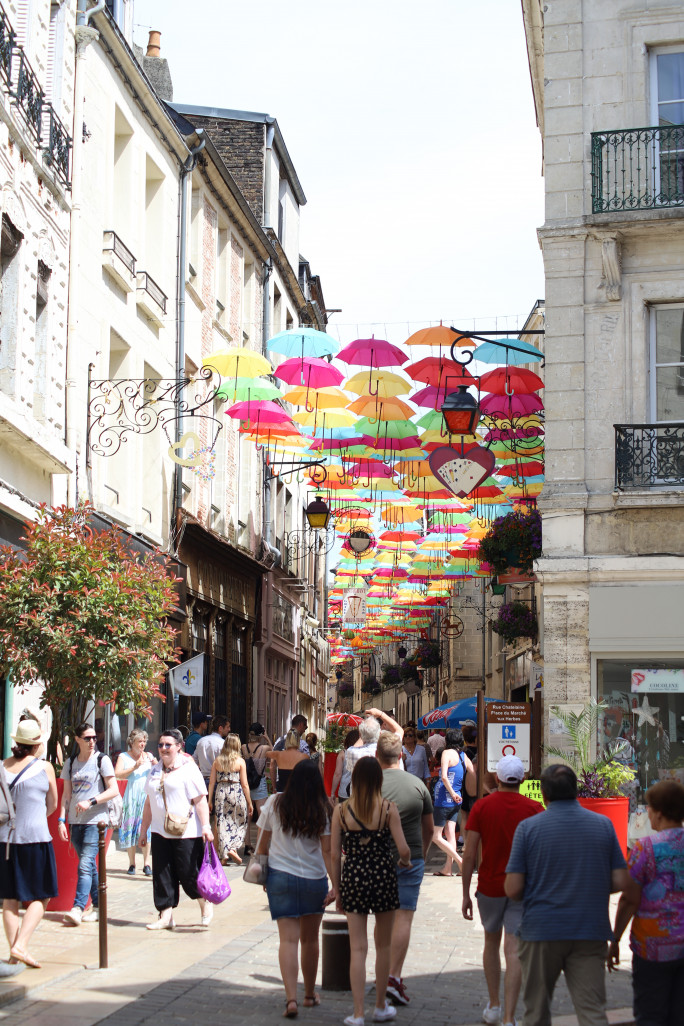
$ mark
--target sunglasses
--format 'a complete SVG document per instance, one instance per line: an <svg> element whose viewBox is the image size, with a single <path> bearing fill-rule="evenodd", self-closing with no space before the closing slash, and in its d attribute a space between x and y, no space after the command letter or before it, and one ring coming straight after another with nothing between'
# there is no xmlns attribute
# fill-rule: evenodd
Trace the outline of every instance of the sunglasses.
<svg viewBox="0 0 684 1026"><path fill-rule="evenodd" d="M95 743L97 739L97 735L86 735L88 736L83 736L79 739L88 743L92 742Z"/></svg>
<svg viewBox="0 0 684 1026"><path fill-rule="evenodd" d="M169 749L173 748L175 743L158 743L158 748L163 749Z"/></svg>

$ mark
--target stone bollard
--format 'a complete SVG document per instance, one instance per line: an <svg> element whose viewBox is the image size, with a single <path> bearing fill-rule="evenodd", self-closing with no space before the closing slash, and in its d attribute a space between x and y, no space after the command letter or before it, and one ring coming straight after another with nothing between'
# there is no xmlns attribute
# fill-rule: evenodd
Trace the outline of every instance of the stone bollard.
<svg viewBox="0 0 684 1026"><path fill-rule="evenodd" d="M323 919L322 930L322 988L326 990L341 991L351 989L350 978L350 942L348 926L346 917L332 918L333 914L326 914Z"/></svg>

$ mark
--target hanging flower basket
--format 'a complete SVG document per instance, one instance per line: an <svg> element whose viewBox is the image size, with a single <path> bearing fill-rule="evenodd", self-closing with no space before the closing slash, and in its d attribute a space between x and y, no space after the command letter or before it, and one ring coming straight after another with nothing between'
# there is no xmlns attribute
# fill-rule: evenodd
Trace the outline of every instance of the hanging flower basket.
<svg viewBox="0 0 684 1026"><path fill-rule="evenodd" d="M409 662L415 666L421 666L425 668L436 667L440 665L442 661L439 643L425 640L420 642L415 650L409 658Z"/></svg>
<svg viewBox="0 0 684 1026"><path fill-rule="evenodd" d="M533 639L537 637L538 629L536 616L525 602L518 601L504 604L500 607L496 621L492 625L492 630L501 636L505 644L510 644L519 638L524 637Z"/></svg>
<svg viewBox="0 0 684 1026"><path fill-rule="evenodd" d="M491 586L492 594L497 596L501 596L505 595L506 591L506 583L502 583L498 577L492 578Z"/></svg>
<svg viewBox="0 0 684 1026"><path fill-rule="evenodd" d="M344 682L339 685L338 690L338 696L343 697L352 696L354 692L354 688L352 684L348 682Z"/></svg>
<svg viewBox="0 0 684 1026"><path fill-rule="evenodd" d="M402 683L413 682L418 682L420 676L418 672L417 667L408 660L402 660L400 667L400 674Z"/></svg>
<svg viewBox="0 0 684 1026"><path fill-rule="evenodd" d="M375 676L368 676L364 678L361 688L362 693L373 695L380 693L382 689L381 684Z"/></svg>
<svg viewBox="0 0 684 1026"><path fill-rule="evenodd" d="M391 687L399 685L402 680L401 671L401 667L398 665L383 664L381 682L384 687Z"/></svg>
<svg viewBox="0 0 684 1026"><path fill-rule="evenodd" d="M480 541L478 551L478 559L488 565L499 576L511 567L528 574L532 572L534 560L541 556L542 548L542 532L541 517L536 509L528 510L519 509L496 519L488 532Z"/></svg>

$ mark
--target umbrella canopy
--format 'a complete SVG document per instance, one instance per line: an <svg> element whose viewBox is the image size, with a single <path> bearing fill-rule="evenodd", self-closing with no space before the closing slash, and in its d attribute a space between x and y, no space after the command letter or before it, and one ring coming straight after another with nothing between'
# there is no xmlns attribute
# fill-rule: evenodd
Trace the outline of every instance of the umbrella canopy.
<svg viewBox="0 0 684 1026"><path fill-rule="evenodd" d="M202 366L208 366L215 370L223 377L254 377L265 374L272 374L271 363L260 354L248 349L237 348L227 348L215 351L203 359Z"/></svg>
<svg viewBox="0 0 684 1026"><path fill-rule="evenodd" d="M267 341L266 346L267 350L290 357L321 357L334 354L339 350L339 344L328 334L309 327L299 327L281 331Z"/></svg>
<svg viewBox="0 0 684 1026"><path fill-rule="evenodd" d="M348 409L355 413L375 421L408 420L416 411L404 401L398 398L383 399L369 395L362 395L348 405Z"/></svg>
<svg viewBox="0 0 684 1026"><path fill-rule="evenodd" d="M417 729L421 730L432 729L442 729L450 727L459 727L464 720L471 719L477 722L477 696L452 702L439 707L426 714L419 719ZM484 698L486 703L497 703L503 701L498 699Z"/></svg>
<svg viewBox="0 0 684 1026"><path fill-rule="evenodd" d="M342 726L346 726L351 728L358 727L361 722L363 722L363 717L356 714L336 712L327 714L327 722L333 724L337 724Z"/></svg>
<svg viewBox="0 0 684 1026"><path fill-rule="evenodd" d="M411 346L415 345L449 347L455 341L458 346L468 346L473 344L471 340L460 335L455 329L445 326L440 322L441 324L421 329L414 333L406 340L406 344Z"/></svg>
<svg viewBox="0 0 684 1026"><path fill-rule="evenodd" d="M297 386L288 390L281 398L292 405L314 407L320 410L335 408L345 408L349 402L349 396L336 386L318 387L312 392L304 386Z"/></svg>
<svg viewBox="0 0 684 1026"><path fill-rule="evenodd" d="M517 394L511 395L501 395L489 394L483 397L480 402L480 409L482 413L492 417L502 417L506 418L517 417L539 411L544 409L544 403L537 394Z"/></svg>
<svg viewBox="0 0 684 1026"><path fill-rule="evenodd" d="M507 364L518 365L541 360L545 357L542 352L530 344L514 338L504 338L495 342L485 342L478 346L473 353L474 359L482 362L498 364L502 362L502 356Z"/></svg>
<svg viewBox="0 0 684 1026"><path fill-rule="evenodd" d="M240 401L270 400L282 398L282 392L276 385L265 379L261 378L238 377L225 380L216 392L216 398L225 400L233 404Z"/></svg>
<svg viewBox="0 0 684 1026"><path fill-rule="evenodd" d="M544 382L537 374L524 368L519 368L511 365L507 365L487 372L481 376L480 385L482 391L501 395L514 393L529 393L534 392L544 387Z"/></svg>
<svg viewBox="0 0 684 1026"><path fill-rule="evenodd" d="M385 399L410 392L412 387L410 383L400 375L387 371L381 371L370 375L365 372L359 372L348 379L345 383L345 389L359 395L365 394L370 389L371 393Z"/></svg>
<svg viewBox="0 0 684 1026"><path fill-rule="evenodd" d="M281 380L291 385L309 388L316 388L339 385L345 376L336 366L321 358L312 357L303 359L299 358L288 359L281 363L273 373Z"/></svg>
<svg viewBox="0 0 684 1026"><path fill-rule="evenodd" d="M400 349L387 341L373 338L369 339L356 339L339 352L338 359L347 364L365 366L375 369L392 366L400 366L408 361L408 356Z"/></svg>
<svg viewBox="0 0 684 1026"><path fill-rule="evenodd" d="M278 403L268 400L259 400L252 402L238 402L225 411L226 415L239 420L256 424L277 424L285 422L291 422L292 418L288 414Z"/></svg>
<svg viewBox="0 0 684 1026"><path fill-rule="evenodd" d="M413 380L437 387L448 384L450 390L455 390L459 384L474 384L475 380L464 365L450 359L430 356L406 367L405 371Z"/></svg>

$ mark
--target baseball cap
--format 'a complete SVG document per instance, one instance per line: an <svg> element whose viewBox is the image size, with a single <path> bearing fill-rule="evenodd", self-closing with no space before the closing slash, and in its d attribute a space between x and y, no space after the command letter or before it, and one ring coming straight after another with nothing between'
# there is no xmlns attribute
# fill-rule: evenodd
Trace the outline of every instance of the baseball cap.
<svg viewBox="0 0 684 1026"><path fill-rule="evenodd" d="M193 727L198 727L203 723L209 721L210 717L206 712L197 711L192 713L191 721Z"/></svg>
<svg viewBox="0 0 684 1026"><path fill-rule="evenodd" d="M519 783L524 779L525 771L522 761L517 756L505 756L497 763L495 772L497 777L501 783L508 784Z"/></svg>

